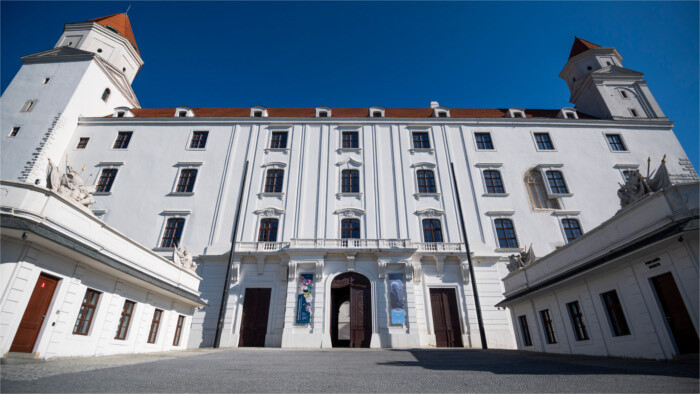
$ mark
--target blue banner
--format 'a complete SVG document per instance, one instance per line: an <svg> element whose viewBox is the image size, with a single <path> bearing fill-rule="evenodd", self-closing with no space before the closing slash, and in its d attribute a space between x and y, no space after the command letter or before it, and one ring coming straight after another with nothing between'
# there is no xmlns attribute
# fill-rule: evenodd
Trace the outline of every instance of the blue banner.
<svg viewBox="0 0 700 394"><path fill-rule="evenodd" d="M403 274L398 274L394 273L392 274L388 274L388 280L390 292L390 308L391 324L406 324L405 297Z"/></svg>
<svg viewBox="0 0 700 394"><path fill-rule="evenodd" d="M298 285L297 298L297 307L296 324L307 324L311 322L313 294L313 274L300 274Z"/></svg>

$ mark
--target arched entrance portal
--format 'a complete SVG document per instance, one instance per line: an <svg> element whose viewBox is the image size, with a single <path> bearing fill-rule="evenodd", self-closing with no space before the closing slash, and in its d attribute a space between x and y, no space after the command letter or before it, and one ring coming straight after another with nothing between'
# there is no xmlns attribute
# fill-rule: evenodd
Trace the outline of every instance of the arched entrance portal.
<svg viewBox="0 0 700 394"><path fill-rule="evenodd" d="M369 347L372 333L371 310L371 288L369 280L363 275L351 272L338 275L331 283L331 338L333 347Z"/></svg>

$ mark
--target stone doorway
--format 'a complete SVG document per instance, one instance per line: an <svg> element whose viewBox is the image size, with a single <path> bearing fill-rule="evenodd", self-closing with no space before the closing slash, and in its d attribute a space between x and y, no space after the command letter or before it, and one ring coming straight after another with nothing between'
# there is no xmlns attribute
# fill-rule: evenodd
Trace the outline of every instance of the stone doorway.
<svg viewBox="0 0 700 394"><path fill-rule="evenodd" d="M331 338L333 347L369 347L372 333L371 310L371 286L369 280L363 275L349 271L336 277L331 284Z"/></svg>

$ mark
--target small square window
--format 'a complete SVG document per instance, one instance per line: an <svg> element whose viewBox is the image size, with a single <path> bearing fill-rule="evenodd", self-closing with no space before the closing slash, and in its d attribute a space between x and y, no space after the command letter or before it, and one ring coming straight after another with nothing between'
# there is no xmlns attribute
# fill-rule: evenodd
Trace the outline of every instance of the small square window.
<svg viewBox="0 0 700 394"><path fill-rule="evenodd" d="M89 138L87 137L81 137L78 142L76 149L85 149L89 141Z"/></svg>
<svg viewBox="0 0 700 394"><path fill-rule="evenodd" d="M634 117L638 117L638 113L637 113L636 109L634 109L630 108L629 110L633 118Z"/></svg>
<svg viewBox="0 0 700 394"><path fill-rule="evenodd" d="M372 117L382 117L382 112L380 111L372 111L371 116Z"/></svg>
<svg viewBox="0 0 700 394"><path fill-rule="evenodd" d="M620 94L623 99L628 99L628 95L626 91L622 90L620 90Z"/></svg>
<svg viewBox="0 0 700 394"><path fill-rule="evenodd" d="M622 139L620 134L607 134L605 135L611 149L611 150L616 151L627 151L627 149Z"/></svg>
<svg viewBox="0 0 700 394"><path fill-rule="evenodd" d="M279 132L272 132L270 144L270 149L286 149L287 147L288 132L284 131Z"/></svg>
<svg viewBox="0 0 700 394"><path fill-rule="evenodd" d="M318 117L328 117L328 112L324 111L320 111L318 114Z"/></svg>
<svg viewBox="0 0 700 394"><path fill-rule="evenodd" d="M416 149L429 149L431 148L429 135L427 132L413 132L412 136L413 138L413 148Z"/></svg>
<svg viewBox="0 0 700 394"><path fill-rule="evenodd" d="M27 100L21 110L21 112L30 112L34 108L36 104L36 100Z"/></svg>
<svg viewBox="0 0 700 394"><path fill-rule="evenodd" d="M447 116L447 112L443 111L438 111L440 112L437 112L438 117L442 118L446 118Z"/></svg>
<svg viewBox="0 0 700 394"><path fill-rule="evenodd" d="M10 137L14 137L19 133L20 129L20 127L16 126L17 127L13 127L9 135Z"/></svg>
<svg viewBox="0 0 700 394"><path fill-rule="evenodd" d="M355 149L359 148L359 133L355 131L343 131L342 134L342 148L347 149Z"/></svg>
<svg viewBox="0 0 700 394"><path fill-rule="evenodd" d="M554 148L553 143L549 134L550 133L534 133L536 144L538 150L554 150Z"/></svg>
<svg viewBox="0 0 700 394"><path fill-rule="evenodd" d="M125 116L125 112L121 111L120 111L118 112L117 113L117 117L120 118Z"/></svg>
<svg viewBox="0 0 700 394"><path fill-rule="evenodd" d="M50 78L49 77L45 77L42 82L42 84L47 84L50 80Z"/></svg>
<svg viewBox="0 0 700 394"><path fill-rule="evenodd" d="M113 148L114 149L127 149L128 146L132 135L133 133L129 131L130 132L119 132L117 138L114 143Z"/></svg>
<svg viewBox="0 0 700 394"><path fill-rule="evenodd" d="M178 117L186 117L187 115L187 111L179 111L178 113Z"/></svg>
<svg viewBox="0 0 700 394"><path fill-rule="evenodd" d="M192 137L190 144L190 149L204 149L206 146L207 141L208 137L208 131L194 131Z"/></svg>
<svg viewBox="0 0 700 394"><path fill-rule="evenodd" d="M263 116L263 112L261 111L254 111L253 113L253 117L261 117Z"/></svg>
<svg viewBox="0 0 700 394"><path fill-rule="evenodd" d="M475 137L477 149L482 150L493 150L494 148L490 133L475 133Z"/></svg>

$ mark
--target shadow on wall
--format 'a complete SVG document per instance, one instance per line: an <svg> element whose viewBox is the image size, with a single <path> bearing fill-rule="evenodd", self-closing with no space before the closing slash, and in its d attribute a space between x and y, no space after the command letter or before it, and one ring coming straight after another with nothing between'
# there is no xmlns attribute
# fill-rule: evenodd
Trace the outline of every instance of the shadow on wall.
<svg viewBox="0 0 700 394"><path fill-rule="evenodd" d="M417 361L398 361L379 363L378 365L417 367L433 370L486 371L494 374L555 375L643 375L696 378L699 376L699 364L697 355L679 360L663 361L577 355L566 355L507 350L451 349L391 349L391 351L411 353Z"/></svg>

